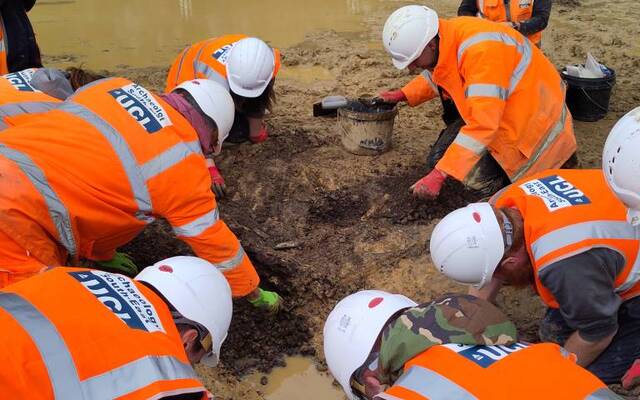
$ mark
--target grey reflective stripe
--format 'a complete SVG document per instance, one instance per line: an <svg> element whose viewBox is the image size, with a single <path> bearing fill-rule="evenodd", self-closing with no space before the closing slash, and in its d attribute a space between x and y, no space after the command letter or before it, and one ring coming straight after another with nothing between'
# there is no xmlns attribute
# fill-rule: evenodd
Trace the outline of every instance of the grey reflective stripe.
<svg viewBox="0 0 640 400"><path fill-rule="evenodd" d="M196 73L201 73L207 77L209 79L213 79L215 75L219 75L217 72L208 65L206 63L196 60L194 63L194 69Z"/></svg>
<svg viewBox="0 0 640 400"><path fill-rule="evenodd" d="M0 118L11 116L24 114L39 113L45 112L55 108L62 103L50 102L32 102L19 102L0 106Z"/></svg>
<svg viewBox="0 0 640 400"><path fill-rule="evenodd" d="M619 396L612 391L605 387L603 387L590 394L586 397L585 396L585 400L622 400L623 398Z"/></svg>
<svg viewBox="0 0 640 400"><path fill-rule="evenodd" d="M200 145L198 141L192 142L179 142L144 164L140 168L143 179L148 180L154 177L179 163L192 154L197 154L201 155Z"/></svg>
<svg viewBox="0 0 640 400"><path fill-rule="evenodd" d="M146 356L100 375L82 381L82 391L86 399L113 399L121 397L159 381L186 379L199 379L191 366L171 356Z"/></svg>
<svg viewBox="0 0 640 400"><path fill-rule="evenodd" d="M219 219L219 212L217 206L215 209L207 213L193 221L189 223L173 229L176 235L182 237L195 237L199 235L207 229L211 227L216 224Z"/></svg>
<svg viewBox="0 0 640 400"><path fill-rule="evenodd" d="M241 245L239 249L234 257L226 261L218 263L213 263L217 269L223 272L234 268L241 264L245 254L244 250Z"/></svg>
<svg viewBox="0 0 640 400"><path fill-rule="evenodd" d="M467 135L461 131L460 131L453 142L458 145L461 146L477 155L483 155L486 150L486 146L472 137Z"/></svg>
<svg viewBox="0 0 640 400"><path fill-rule="evenodd" d="M434 93L438 93L438 89L436 85L433 81L431 72L427 70L423 70L421 73L421 74L427 81L430 84L431 88L434 92Z"/></svg>
<svg viewBox="0 0 640 400"><path fill-rule="evenodd" d="M484 0L478 0L478 16L482 18L484 18Z"/></svg>
<svg viewBox="0 0 640 400"><path fill-rule="evenodd" d="M192 46L190 46L184 50L181 55L180 61L179 61L175 78L175 80L173 83L174 87L179 85L181 83L177 81L181 78L180 77L182 71L183 63L189 51L191 50Z"/></svg>
<svg viewBox="0 0 640 400"><path fill-rule="evenodd" d="M64 204L49 184L45 174L27 155L17 150L7 147L0 143L0 154L15 163L28 178L37 190L42 196L47 206L49 215L55 227L58 234L58 239L72 257L77 256L77 248L73 232L72 225L69 213Z"/></svg>
<svg viewBox="0 0 640 400"><path fill-rule="evenodd" d="M32 305L17 294L11 293L0 293L0 306L15 319L30 336L38 350L46 367L55 399L67 399L72 400L84 398L81 389L75 365L64 341L53 324Z"/></svg>
<svg viewBox="0 0 640 400"><path fill-rule="evenodd" d="M476 399L476 397L462 387L443 376L431 370L418 366L412 366L409 370L405 371L399 379L395 382L394 386L399 386L415 392L429 399L445 399L468 400Z"/></svg>
<svg viewBox="0 0 640 400"><path fill-rule="evenodd" d="M0 306L14 318L30 336L37 348L48 372L55 399L73 400L90 399L114 399L128 394L160 381L187 379L197 379L197 375L191 366L171 356L149 356L138 359L122 366L82 381L79 380L74 361L63 339L53 324L30 303L15 293L0 293Z"/></svg>
<svg viewBox="0 0 640 400"><path fill-rule="evenodd" d="M508 90L497 85L489 84L471 84L466 88L465 93L465 98L474 97L490 97L497 98L503 101L507 99L508 95Z"/></svg>
<svg viewBox="0 0 640 400"><path fill-rule="evenodd" d="M532 54L532 50L531 45L527 39L523 37L523 42L519 43L516 39L504 33L498 32L486 32L482 33L479 33L464 41L460 46L457 53L458 63L460 63L463 55L468 48L479 43L486 41L497 41L506 45L515 46L517 50L521 55L521 58L518 64L514 70L510 79L509 95L513 92L527 70L531 62Z"/></svg>
<svg viewBox="0 0 640 400"><path fill-rule="evenodd" d="M629 224L625 221L614 221L601 220L597 221L591 221L574 224L550 232L537 239L531 246L534 259L537 262L544 257L553 252L563 248L569 245L592 239L611 239L634 240L640 239L640 231ZM638 268L638 260L636 260L633 268L637 274ZM548 262L557 261L562 258L556 258ZM619 288L615 291L623 290Z"/></svg>
<svg viewBox="0 0 640 400"><path fill-rule="evenodd" d="M543 152L549 147L564 130L567 116L568 110L563 97L563 106L560 117L546 135L544 140L532 154L527 163L520 168L510 180L513 182L521 178L538 159Z"/></svg>
<svg viewBox="0 0 640 400"><path fill-rule="evenodd" d="M510 6L510 0L505 0L504 4L506 15L506 20L510 22L512 21L511 11ZM519 0L515 0L517 1Z"/></svg>
<svg viewBox="0 0 640 400"><path fill-rule="evenodd" d="M139 210L141 214L150 213L152 210L152 204L150 195L146 184L138 167L137 161L133 153L125 139L121 136L119 132L103 119L92 111L82 105L68 101L65 101L58 109L72 114L84 120L95 127L105 138L110 144L117 155L125 171Z"/></svg>

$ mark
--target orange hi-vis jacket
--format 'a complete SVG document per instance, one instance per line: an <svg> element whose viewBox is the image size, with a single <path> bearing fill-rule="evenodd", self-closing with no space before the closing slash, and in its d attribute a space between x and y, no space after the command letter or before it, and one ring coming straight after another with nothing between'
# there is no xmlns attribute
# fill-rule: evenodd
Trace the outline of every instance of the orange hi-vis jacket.
<svg viewBox="0 0 640 400"><path fill-rule="evenodd" d="M155 399L187 393L201 393L203 399L208 398L208 393L190 364L169 308L160 297L147 287L124 276L81 268L56 268L45 273L9 286L0 292L0 328L5 339L0 343L0 392L5 399L58 399L62 400L105 399L135 400L140 399Z"/></svg>
<svg viewBox="0 0 640 400"><path fill-rule="evenodd" d="M549 307L558 308L558 303L550 291L542 285L539 276L540 271L548 265L594 248L603 247L618 251L624 258L626 264L614 282L615 292L626 300L640 294L640 260L638 256L640 245L640 231L626 222L626 207L609 188L601 170L549 170L534 175L510 185L494 196L496 207L514 207L521 213L524 223L524 236L527 249L534 270L536 289L543 300ZM579 264L572 268L581 268Z"/></svg>
<svg viewBox="0 0 640 400"><path fill-rule="evenodd" d="M249 36L240 34L231 34L198 42L184 49L171 65L167 78L165 92L169 92L184 81L196 79L209 79L217 82L229 89L227 77L226 64L228 58L229 52L238 41ZM281 63L279 49L274 49L275 64L273 77L277 76Z"/></svg>
<svg viewBox="0 0 640 400"><path fill-rule="evenodd" d="M510 22L519 23L524 22L532 18L533 12L534 0L510 0L506 6L504 0L477 0L477 4L479 12L479 16L495 22ZM537 45L541 42L542 31L527 36L531 42Z"/></svg>
<svg viewBox="0 0 640 400"><path fill-rule="evenodd" d="M111 259L116 248L129 242L156 217L163 217L170 223L177 237L189 244L196 254L217 266L228 279L234 296L244 296L258 287L259 279L254 268L236 237L220 218L214 195L210 189L211 182L196 132L186 119L163 100L137 84L122 78L110 78L97 81L83 87L55 110L31 116L27 122L5 130L0 136L0 169L4 172L0 181L0 228L34 257L48 266L65 265L66 256L103 260Z"/></svg>
<svg viewBox="0 0 640 400"><path fill-rule="evenodd" d="M535 46L511 28L473 17L460 17L440 21L439 59L432 75L427 69L402 89L412 107L437 96L439 86L452 98L465 123L452 144L435 167L462 182L487 150L504 170L512 181L545 169L560 167L577 150L571 116L564 102L565 87L556 69Z"/></svg>
<svg viewBox="0 0 640 400"><path fill-rule="evenodd" d="M474 346L451 344L434 346L407 362L402 375L388 390L374 398L378 400L443 400L447 399L466 400L527 400L552 399L575 400L619 399L603 382L586 370L575 364L575 357L557 345L549 343L529 345L517 343L509 346Z"/></svg>
<svg viewBox="0 0 640 400"><path fill-rule="evenodd" d="M54 108L60 104L61 100L44 93L36 89L30 84L32 76L37 70L37 68L32 68L0 76L0 130L6 129L8 125L5 117L14 117L18 115L39 113L48 111Z"/></svg>

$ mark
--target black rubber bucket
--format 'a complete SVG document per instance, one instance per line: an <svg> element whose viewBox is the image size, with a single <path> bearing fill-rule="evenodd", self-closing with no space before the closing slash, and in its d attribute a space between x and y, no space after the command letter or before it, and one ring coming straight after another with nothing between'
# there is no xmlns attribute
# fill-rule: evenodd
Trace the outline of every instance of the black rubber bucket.
<svg viewBox="0 0 640 400"><path fill-rule="evenodd" d="M564 73L565 69L562 70L561 76L568 85L566 97L566 103L574 119L581 121L593 122L602 119L608 111L610 98L612 90L615 84L615 71L609 67L611 74L602 78L583 78L571 76Z"/></svg>

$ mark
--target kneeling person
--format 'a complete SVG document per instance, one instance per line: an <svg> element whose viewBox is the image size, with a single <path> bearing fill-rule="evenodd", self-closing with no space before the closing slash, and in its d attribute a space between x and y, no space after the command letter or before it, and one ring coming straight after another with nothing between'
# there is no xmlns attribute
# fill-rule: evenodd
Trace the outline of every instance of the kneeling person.
<svg viewBox="0 0 640 400"><path fill-rule="evenodd" d="M469 295L448 295L420 306L406 297L375 290L367 290L350 295L338 303L327 318L324 329L324 351L330 371L342 386L349 399L410 400L477 399L528 399L551 398L574 399L619 399L599 379L575 364L575 357L557 345L548 343L531 345L517 342L515 326L495 307L489 303Z"/></svg>
<svg viewBox="0 0 640 400"><path fill-rule="evenodd" d="M0 347L0 357L3 367L0 373L0 392L12 398L109 399L190 398L208 398L209 394L190 365L201 362L215 367L232 317L231 290L224 276L207 261L194 257L174 257L159 262L145 269L133 280L122 275L83 268L58 268L0 290L0 326L6 339Z"/></svg>

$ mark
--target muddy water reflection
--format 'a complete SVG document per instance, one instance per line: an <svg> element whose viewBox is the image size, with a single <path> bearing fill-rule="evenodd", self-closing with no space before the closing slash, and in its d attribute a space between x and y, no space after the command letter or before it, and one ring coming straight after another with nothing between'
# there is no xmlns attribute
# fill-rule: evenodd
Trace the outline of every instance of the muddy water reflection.
<svg viewBox="0 0 640 400"><path fill-rule="evenodd" d="M185 45L205 38L227 33L244 33L261 37L275 46L285 47L301 41L308 32L331 29L338 31L358 31L365 30L361 19L381 5L382 0L324 0L320 1L300 0L78 0L39 0L30 15L43 54L53 56L74 55L77 60L92 68L112 68L118 65L127 65L137 67L167 65Z"/></svg>
<svg viewBox="0 0 640 400"><path fill-rule="evenodd" d="M255 386L259 390L264 394L266 400L341 400L346 398L341 390L332 384L333 380L329 375L321 373L315 368L311 359L298 356L286 358L287 366L283 368L277 368L267 376L269 382L265 385L261 385L260 381L264 374L257 374L253 375L248 378Z"/></svg>

